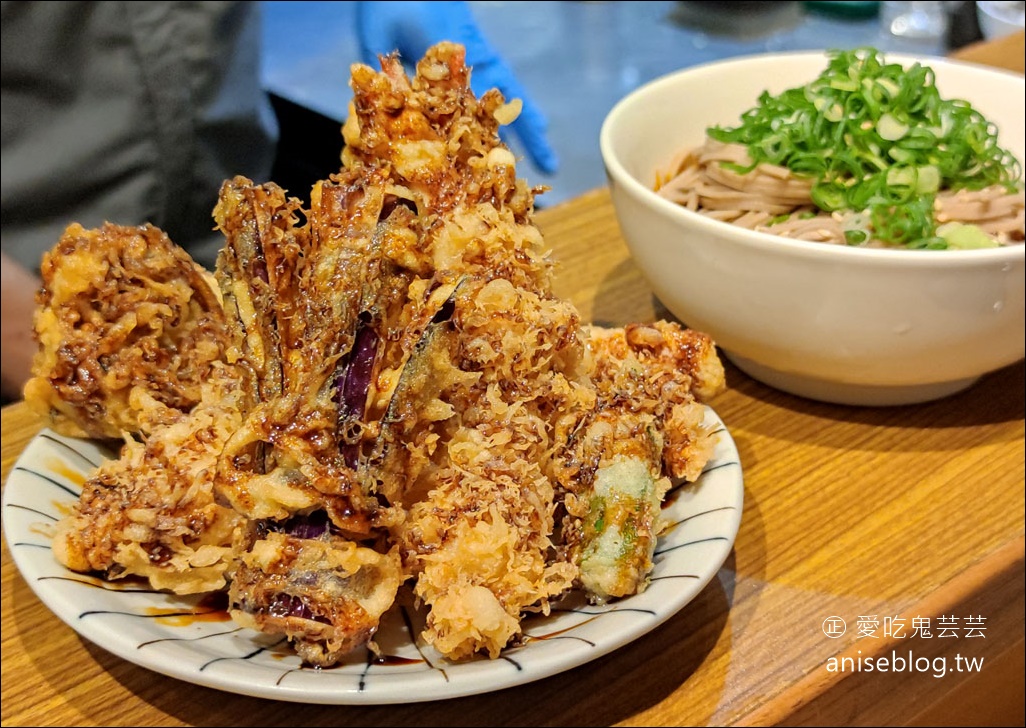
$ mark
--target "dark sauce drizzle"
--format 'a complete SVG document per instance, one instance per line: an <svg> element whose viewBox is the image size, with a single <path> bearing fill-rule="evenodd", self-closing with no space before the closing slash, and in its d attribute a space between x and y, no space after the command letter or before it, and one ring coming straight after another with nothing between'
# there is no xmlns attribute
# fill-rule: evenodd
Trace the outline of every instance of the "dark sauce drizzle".
<svg viewBox="0 0 1026 728"><path fill-rule="evenodd" d="M608 608L590 607L553 608L552 613L573 613L591 617L582 622L561 629L543 633L531 633L525 630L521 643L502 653L500 657L520 671L524 668L514 656L517 651L534 641L571 639L595 647L596 642L571 633L576 629L603 616L619 612L655 615L656 611L611 604ZM368 650L364 668L359 677L358 690L366 691L369 674L375 666L410 666L425 664L442 675L447 683L451 678L444 667L433 664L413 635L414 631L413 620L406 606L401 606L401 614L411 639L419 654L420 658L407 658L396 655L376 655ZM195 608L183 607L181 611L148 614L116 610L91 610L80 612L79 619L95 615L110 614L147 619L154 619L209 615L216 607L201 600ZM114 592L156 594L165 592L149 588L124 588L94 576L37 576L37 580L60 580ZM198 669L202 671L219 662L235 660L250 660L263 653L273 651L289 641L283 637L271 645L259 646L247 653L234 656L220 656L203 663ZM240 627L190 637L168 637L139 642L137 649L163 642L190 642L231 635L244 630ZM79 492L44 473L17 465L14 469L26 472L75 498L79 498ZM70 451L93 469L100 465L68 443L46 433L39 435ZM726 536L715 536L684 543L656 551L657 556L685 547L713 541L728 541ZM61 515L41 511L36 508L9 502L8 507L26 511L55 522L60 520ZM288 675L297 672L315 671L322 672L323 668L302 664L297 667L283 670L274 683L279 686ZM724 510L736 510L736 506L724 506L696 513L674 522L673 528L696 518ZM741 467L737 460L709 463L702 471L702 475L726 467ZM663 505L674 500L677 493L692 484L680 483L672 487ZM698 575L689 573L654 576L653 580L688 578L697 579ZM51 548L50 544L15 542L12 546L42 548ZM444 319L446 314L444 306L435 317ZM211 598L224 597L222 593L215 593ZM726 431L721 426L714 433Z"/></svg>

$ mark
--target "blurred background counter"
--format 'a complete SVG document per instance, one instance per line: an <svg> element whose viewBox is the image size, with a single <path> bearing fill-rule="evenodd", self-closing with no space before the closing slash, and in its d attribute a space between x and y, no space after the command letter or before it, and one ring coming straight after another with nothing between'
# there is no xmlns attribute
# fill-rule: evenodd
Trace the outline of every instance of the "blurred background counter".
<svg viewBox="0 0 1026 728"><path fill-rule="evenodd" d="M530 94L548 116L550 139L562 162L557 173L546 177L523 161L519 173L530 182L552 188L538 199L538 207L551 206L606 183L597 144L603 119L616 102L634 88L664 74L693 65L759 52L874 46L885 52L909 52L940 56L982 38L975 2L898 3L894 2L470 2L481 29L509 63ZM282 128L280 157L289 168L276 170L274 179L298 194L302 185L324 177L338 165L339 127L350 99L349 66L360 59L355 30L354 2L265 2L264 83L272 95ZM901 6L942 6L950 20L946 28L922 38L901 38L885 27Z"/></svg>

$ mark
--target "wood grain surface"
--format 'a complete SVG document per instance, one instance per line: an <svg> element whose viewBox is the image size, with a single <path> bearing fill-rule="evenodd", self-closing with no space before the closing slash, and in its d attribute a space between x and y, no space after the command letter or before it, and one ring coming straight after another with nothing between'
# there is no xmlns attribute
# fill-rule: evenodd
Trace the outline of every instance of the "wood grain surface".
<svg viewBox="0 0 1026 728"><path fill-rule="evenodd" d="M13 565L5 538L2 548L2 725L53 725L381 725L905 725L1022 724L1024 617L1024 408L1026 380L1021 362L988 376L963 393L930 404L888 408L845 407L809 401L770 389L728 365L728 390L711 402L737 443L744 471L745 507L734 550L715 580L678 614L647 635L605 657L541 681L480 696L406 705L337 707L293 704L224 693L165 677L125 661L84 640L43 606ZM620 235L607 191L599 189L539 214L537 219L561 266L556 291L574 301L586 320L615 324L667 316L632 262ZM832 658L882 657L896 652L955 664L955 655L984 658L980 672L843 672L827 669ZM21 451L43 424L20 402L2 409L2 476L4 481ZM912 620L947 616L984 618L984 638L911 637ZM1017 56L1006 57L1004 44L966 50L976 60L1009 67L1022 62L1021 37ZM838 639L825 636L822 623L830 616L844 617L850 628ZM872 615L881 622L876 634L859 636L853 624ZM906 626L905 636L882 634L884 620Z"/></svg>

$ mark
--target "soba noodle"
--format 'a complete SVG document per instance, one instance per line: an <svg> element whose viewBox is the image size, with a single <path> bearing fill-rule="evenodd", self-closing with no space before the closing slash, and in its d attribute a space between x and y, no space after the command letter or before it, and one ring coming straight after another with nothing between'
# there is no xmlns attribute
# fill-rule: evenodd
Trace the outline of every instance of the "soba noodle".
<svg viewBox="0 0 1026 728"><path fill-rule="evenodd" d="M702 145L681 152L656 174L655 190L663 197L703 215L754 230L802 240L867 247L986 247L1024 243L1024 200L1021 163L998 145L994 126L965 101L942 99L934 84L932 70L917 63L907 68L885 62L874 48L851 51L832 51L829 66L815 81L773 97L764 92L735 128L710 127Z"/></svg>
<svg viewBox="0 0 1026 728"><path fill-rule="evenodd" d="M790 238L824 243L849 244L846 231L868 228L869 223L863 211L827 212L817 209L810 196L812 180L795 175L785 167L764 163L743 174L724 166L723 161L746 167L752 163L744 146L707 139L703 146L680 153L658 176L655 187L658 194L695 212L750 229ZM1002 245L1024 243L1024 191L1008 193L1002 185L993 185L980 190L940 191L933 202L937 224L956 223L975 225ZM886 247L870 235L861 247Z"/></svg>

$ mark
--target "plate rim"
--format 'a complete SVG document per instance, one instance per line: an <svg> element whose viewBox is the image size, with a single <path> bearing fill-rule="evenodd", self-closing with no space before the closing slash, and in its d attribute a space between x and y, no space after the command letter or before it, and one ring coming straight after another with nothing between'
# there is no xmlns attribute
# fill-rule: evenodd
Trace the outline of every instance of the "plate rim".
<svg viewBox="0 0 1026 728"><path fill-rule="evenodd" d="M56 515L30 506L41 498L54 498L54 507L77 500L76 485L68 476L40 467L36 462L56 448L67 448L92 465L105 454L101 441L63 436L46 427L33 437L15 460L4 486L2 504L3 530L13 564L38 599L71 630L107 652L143 668L188 683L242 695L309 704L340 705L381 705L450 699L501 690L553 676L612 653L657 628L692 602L719 572L734 546L744 507L743 467L734 439L719 415L708 405L702 405L717 437L715 450L698 481L676 488L677 499L702 498L703 489L718 488L724 503L712 510L691 514L689 518L717 510L715 536L678 543L666 540L678 532L677 525L659 536L652 581L643 593L604 605L587 605L546 618L526 618L524 645L508 648L495 660L480 658L461 663L426 658L417 670L390 670L365 661L359 677L355 660L342 668L317 669L301 666L291 649L278 659L279 674L275 681L253 680L236 655L223 655L234 660L232 670L207 670L172 658L182 645L193 658L201 654L185 638L154 635L170 641L162 649L142 650L150 642L132 643L128 633L115 633L99 619L85 622L70 601L80 597L69 584L101 585L102 598L122 603L130 592L147 594L151 605L161 600L180 607L202 598L177 596L148 589L132 590L113 588L99 578L70 571L54 559L44 527L56 525ZM691 577L676 599L671 591L668 605L656 599L669 589L660 584L660 565L674 558L665 554L680 547L700 545L697 573L667 574L665 578ZM557 649L531 646L553 644L530 635L529 626L565 619L570 613L588 619L566 627L577 632L571 647L562 642ZM618 611L634 620L623 633L603 629L599 639L588 640L587 621L606 619ZM225 628L272 655L274 637L234 626L229 618ZM43 477L55 491L46 496L25 497L36 477ZM39 551L46 550L50 574L39 567ZM85 478L91 470L79 463L78 473ZM298 680L288 680L294 670L304 675ZM394 674L401 679L401 686L392 686ZM366 679L374 669L374 684Z"/></svg>

